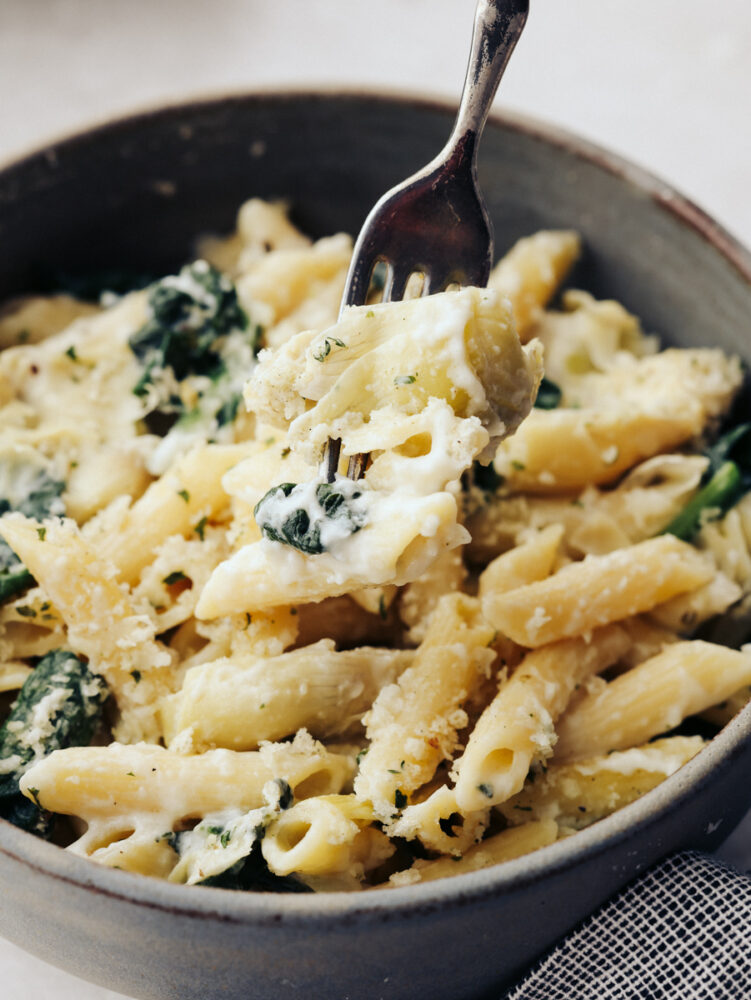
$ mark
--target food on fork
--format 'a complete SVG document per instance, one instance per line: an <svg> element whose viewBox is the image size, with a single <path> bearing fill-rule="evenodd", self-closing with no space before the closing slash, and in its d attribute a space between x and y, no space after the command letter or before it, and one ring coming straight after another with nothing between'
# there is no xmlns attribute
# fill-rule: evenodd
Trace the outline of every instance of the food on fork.
<svg viewBox="0 0 751 1000"><path fill-rule="evenodd" d="M418 577L440 554L468 541L458 519L457 496L460 478L479 457L492 458L499 442L515 430L531 408L542 373L539 345L520 346L508 303L493 291L467 288L406 301L347 308L333 328L301 333L273 353L262 353L245 393L248 406L256 416L286 435L287 446L312 468L305 483L274 485L258 499L259 482L252 462L246 462L247 480L236 472L231 489L253 506L263 538L238 550L214 571L195 610L199 618L259 610L303 599L320 599L368 586L402 585ZM363 478L355 482L339 475L332 484L314 476L315 463L328 438L340 440L343 457L366 452L377 455Z"/></svg>

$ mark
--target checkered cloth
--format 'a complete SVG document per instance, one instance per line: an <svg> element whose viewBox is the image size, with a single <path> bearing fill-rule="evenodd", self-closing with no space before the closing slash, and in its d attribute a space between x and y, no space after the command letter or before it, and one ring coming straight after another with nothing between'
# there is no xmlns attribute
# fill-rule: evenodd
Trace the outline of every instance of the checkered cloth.
<svg viewBox="0 0 751 1000"><path fill-rule="evenodd" d="M686 851L662 862L629 886L556 946L503 1000L748 1000L751 996L751 878L708 856Z"/></svg>

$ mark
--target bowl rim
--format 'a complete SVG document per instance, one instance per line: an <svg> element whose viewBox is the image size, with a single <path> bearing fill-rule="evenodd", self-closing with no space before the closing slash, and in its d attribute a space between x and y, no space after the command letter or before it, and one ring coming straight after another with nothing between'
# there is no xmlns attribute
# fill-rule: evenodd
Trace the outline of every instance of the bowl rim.
<svg viewBox="0 0 751 1000"><path fill-rule="evenodd" d="M307 87L268 84L247 90L226 90L206 91L163 101L148 101L120 113L91 117L88 124L64 130L38 145L15 152L0 160L0 175L27 167L33 161L43 159L54 162L59 147L71 147L95 139L99 134L135 127L138 123L213 106L259 102L314 100L331 102L359 99L391 105L398 104L456 115L457 104L452 100L429 92L404 88L329 85L323 84ZM510 108L494 106L487 118L488 124L508 128L557 147L584 159L623 180L650 196L661 206L706 240L734 266L745 280L751 282L751 249L695 202L657 174L626 157L572 131L542 118Z"/></svg>
<svg viewBox="0 0 751 1000"><path fill-rule="evenodd" d="M593 859L670 813L712 779L713 772L743 750L751 738L751 703L741 710L695 757L641 798L576 834L521 857L486 868L438 880L379 891L278 894L263 892L231 892L213 887L180 885L98 865L39 839L0 818L0 854L12 862L63 883L133 905L193 918L256 926L325 924L330 928L357 919L359 923L424 915L446 906L473 905L549 878L578 861ZM77 129L0 164L0 175L25 169L42 158L53 164L59 148L94 142L101 136L138 127L140 123L227 104L311 101L331 102L360 100L454 114L456 106L449 100L415 92L361 87L349 89L318 87L308 89L274 87L210 94L155 104ZM490 114L488 124L515 131L558 148L616 176L644 194L719 252L747 282L751 282L751 253L707 213L663 180L627 159L565 129L522 113L504 110Z"/></svg>

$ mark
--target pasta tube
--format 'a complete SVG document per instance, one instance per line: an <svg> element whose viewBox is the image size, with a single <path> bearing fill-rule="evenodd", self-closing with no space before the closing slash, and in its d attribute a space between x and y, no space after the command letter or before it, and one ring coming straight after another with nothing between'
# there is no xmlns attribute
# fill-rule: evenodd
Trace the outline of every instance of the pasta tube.
<svg viewBox="0 0 751 1000"><path fill-rule="evenodd" d="M586 695L559 723L555 760L565 762L638 745L677 726L685 717L699 713L729 697L751 681L751 654L700 640L672 643L658 654L611 681L599 692Z"/></svg>
<svg viewBox="0 0 751 1000"><path fill-rule="evenodd" d="M517 241L493 268L488 280L488 286L509 298L518 332L524 343L534 331L534 325L541 315L544 307L552 297L581 253L581 240L576 232L568 230L543 230Z"/></svg>
<svg viewBox="0 0 751 1000"><path fill-rule="evenodd" d="M115 728L115 736L123 742L157 741L161 736L157 718L158 699L170 691L173 683L173 657L169 650L154 639L154 627L148 616L136 613L128 598L114 578L113 568L88 546L73 522L51 520L42 525L19 514L11 514L0 520L0 532L38 582L68 626L67 641L73 651L86 657L93 672L101 674L116 697L120 718Z"/></svg>
<svg viewBox="0 0 751 1000"><path fill-rule="evenodd" d="M461 857L444 857L431 861L418 861L412 868L391 877L388 886L393 887L438 879L478 870L525 855L552 843L558 838L558 825L552 820L540 820L527 823L522 826L513 827L488 838L465 852Z"/></svg>
<svg viewBox="0 0 751 1000"><path fill-rule="evenodd" d="M412 415L425 407L431 397L448 401L459 418L477 417L495 438L510 433L529 411L541 373L540 354L536 347L521 348L506 301L487 289L468 288L410 300L349 308L333 328L299 335L260 363L246 390L246 402L264 418L281 427L290 421L289 442L313 465L328 437L342 439L345 453L350 453L347 436L381 410L391 406L395 414Z"/></svg>
<svg viewBox="0 0 751 1000"><path fill-rule="evenodd" d="M395 683L383 688L365 719L369 744L354 785L358 798L372 802L377 818L389 821L398 809L407 804L408 796L432 778L441 760L450 758L456 746L456 734L468 721L462 706L489 669L495 655L489 647L494 631L482 621L477 601L460 594L443 596L432 616L425 638L416 653L414 661Z"/></svg>
<svg viewBox="0 0 751 1000"><path fill-rule="evenodd" d="M615 662L628 647L629 639L625 631L617 626L609 626L594 633L589 642L581 638L564 640L529 653L506 682L502 684L495 698L482 714L470 736L464 753L454 764L456 802L461 812L472 812L503 802L521 789L533 762L551 755L556 739L554 725L578 685Z"/></svg>
<svg viewBox="0 0 751 1000"><path fill-rule="evenodd" d="M565 764L550 763L544 772L533 773L522 790L497 807L510 824L517 825L541 819L553 819L560 825L574 830L584 828L636 799L664 780L700 751L706 742L699 736L685 737L675 736L626 750Z"/></svg>
<svg viewBox="0 0 751 1000"><path fill-rule="evenodd" d="M571 409L533 410L517 433L501 445L495 460L495 468L514 491L546 494L579 492L587 486L612 483L640 461L677 447L701 431L702 419L694 407L648 410L615 401L609 408L601 410Z"/></svg>
<svg viewBox="0 0 751 1000"><path fill-rule="evenodd" d="M490 809L486 808L474 813L460 814L454 789L441 785L423 801L407 806L396 820L387 828L389 835L409 840L418 839L428 850L451 855L460 855L480 841L490 821Z"/></svg>
<svg viewBox="0 0 751 1000"><path fill-rule="evenodd" d="M78 816L89 822L100 818L133 824L133 817L156 817L164 830L170 830L179 822L231 807L247 810L264 805L263 789L267 782L283 778L297 797L338 792L348 777L347 760L311 742L309 746L299 743L283 744L269 750L238 753L227 750L216 750L197 755L182 755L154 745L141 744L130 746L115 743L105 747L70 748L53 752L27 771L21 781L21 790L44 808L56 813Z"/></svg>
<svg viewBox="0 0 751 1000"><path fill-rule="evenodd" d="M313 556L266 538L240 549L216 568L202 592L196 610L196 617L206 618L246 611L251 612L290 603L320 600L364 587L404 583L419 576L443 552L465 542L468 536L464 528L456 523L456 499L446 491L424 497L390 496L372 491L369 497L368 520L361 529L332 546L332 551L323 551Z"/></svg>
<svg viewBox="0 0 751 1000"><path fill-rule="evenodd" d="M546 578L552 571L564 530L562 525L550 525L507 552L500 555L487 566L479 577L479 595L485 617L492 622L496 616L496 600L506 593L526 585Z"/></svg>
<svg viewBox="0 0 751 1000"><path fill-rule="evenodd" d="M247 655L224 658L194 667L187 673L181 691L163 703L162 717L168 742L189 728L193 747L199 751L216 746L239 750L254 750L262 741L279 739L305 727L316 738L340 736L352 731L384 685L393 683L410 662L413 654L407 651L361 647L353 650L336 652L330 640L322 640L316 644L273 657Z"/></svg>
<svg viewBox="0 0 751 1000"><path fill-rule="evenodd" d="M246 445L209 445L196 447L152 484L124 515L118 531L99 540L99 553L117 567L122 581L135 583L144 566L152 560L157 549L170 535L179 534L187 536L195 533L202 519L214 518L229 504L229 498L221 487L221 478L228 469L247 454Z"/></svg>
<svg viewBox="0 0 751 1000"><path fill-rule="evenodd" d="M295 872L305 875L320 876L345 872L358 879L367 870L379 864L393 853L394 847L385 835L370 826L374 817L370 807L350 795L324 795L304 800L282 813L268 826L261 845L262 853L271 871L282 876Z"/></svg>
<svg viewBox="0 0 751 1000"><path fill-rule="evenodd" d="M596 627L647 611L677 595L697 588L709 582L715 574L712 565L691 546L668 534L601 556L591 556L578 563L569 564L548 578L496 596L487 609L491 623L503 633L521 645L535 648L562 638L584 634Z"/></svg>

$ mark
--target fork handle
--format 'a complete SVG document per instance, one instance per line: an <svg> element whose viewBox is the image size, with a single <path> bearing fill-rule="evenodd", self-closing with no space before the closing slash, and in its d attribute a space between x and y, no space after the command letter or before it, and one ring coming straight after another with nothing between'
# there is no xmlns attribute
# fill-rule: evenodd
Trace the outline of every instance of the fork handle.
<svg viewBox="0 0 751 1000"><path fill-rule="evenodd" d="M526 22L529 9L529 0L479 0L476 10L470 54L461 102L452 134L447 145L448 151L460 146L474 157L478 139L484 127L492 102L504 71Z"/></svg>

